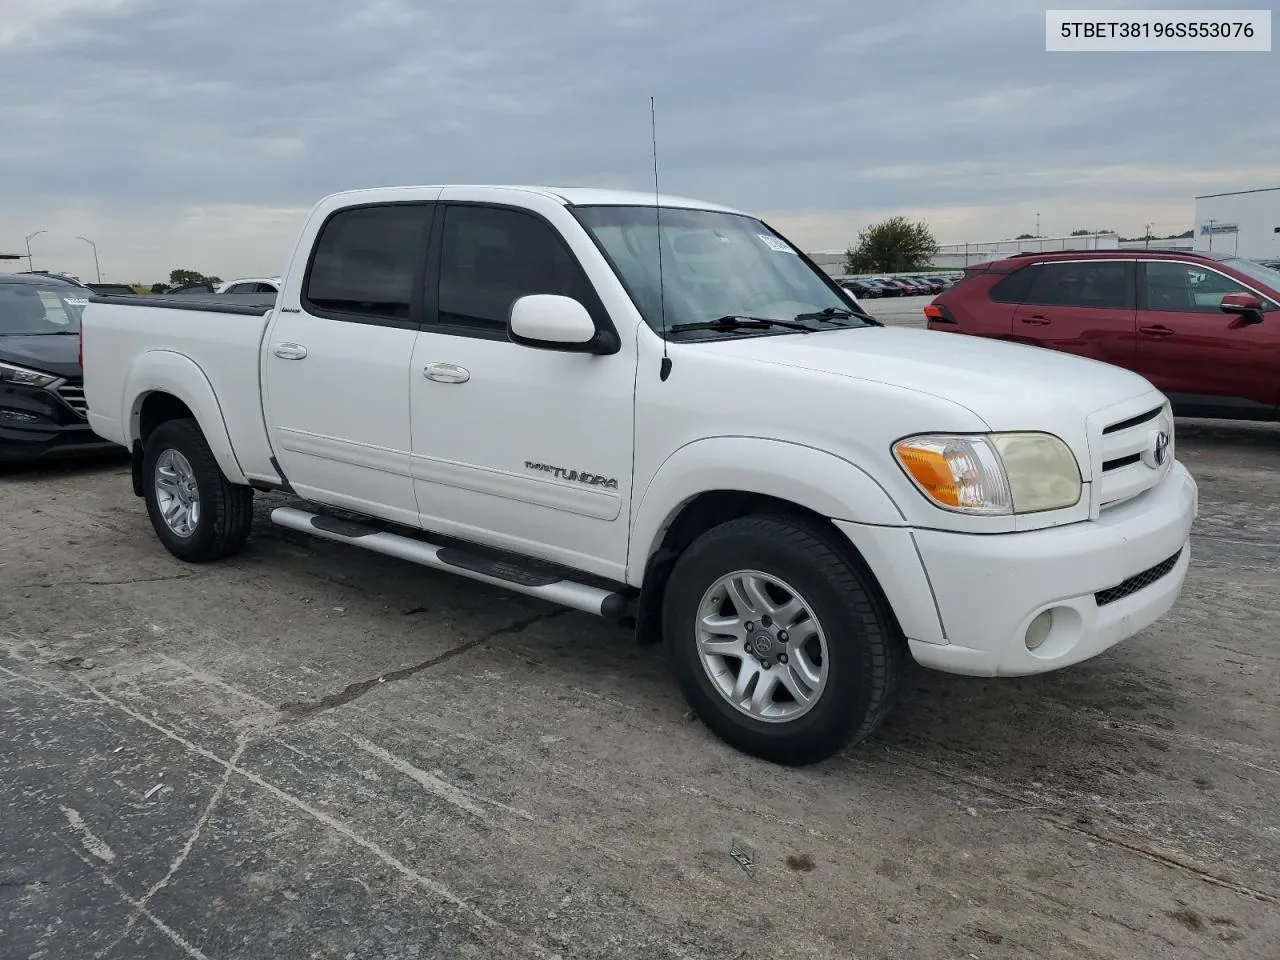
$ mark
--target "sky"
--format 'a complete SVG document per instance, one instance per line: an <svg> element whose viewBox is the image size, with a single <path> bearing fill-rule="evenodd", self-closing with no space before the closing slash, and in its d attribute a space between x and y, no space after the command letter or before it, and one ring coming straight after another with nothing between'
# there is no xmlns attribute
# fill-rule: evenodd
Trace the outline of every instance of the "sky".
<svg viewBox="0 0 1280 960"><path fill-rule="evenodd" d="M537 0L0 0L0 253L24 253L29 232L34 265L94 279L93 240L106 281L154 282L178 266L228 278L281 273L306 210L327 193L356 187L422 183L537 183L652 189L649 96L655 97L662 191L714 201L759 214L807 250L843 249L869 224L897 213L928 222L939 242L985 241L1036 231L1052 237L1080 228L1163 234L1191 228L1196 194L1280 185L1279 53L1045 53L1045 6L1018 0L905 0L872 6L839 0ZM1059 3L1053 7L1169 7L1174 2ZM1199 0L1199 8L1243 6Z"/></svg>

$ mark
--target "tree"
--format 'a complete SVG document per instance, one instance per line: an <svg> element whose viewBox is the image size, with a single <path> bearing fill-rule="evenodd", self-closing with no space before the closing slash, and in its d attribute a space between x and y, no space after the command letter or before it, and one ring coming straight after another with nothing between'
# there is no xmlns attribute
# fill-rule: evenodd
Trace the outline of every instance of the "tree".
<svg viewBox="0 0 1280 960"><path fill-rule="evenodd" d="M1013 239L1017 240L1021 240L1038 239L1037 235L1026 233L1022 233L1024 234L1020 234Z"/></svg>
<svg viewBox="0 0 1280 960"><path fill-rule="evenodd" d="M159 282L150 286L150 293L155 294L159 294L167 292L171 287L167 284Z"/></svg>
<svg viewBox="0 0 1280 960"><path fill-rule="evenodd" d="M900 272L927 269L940 248L924 220L912 224L903 216L894 216L860 231L857 245L846 250L845 269L848 273L884 272Z"/></svg>
<svg viewBox="0 0 1280 960"><path fill-rule="evenodd" d="M1077 229L1071 231L1070 236L1083 236L1092 235L1094 231L1087 229Z"/></svg>
<svg viewBox="0 0 1280 960"><path fill-rule="evenodd" d="M215 286L221 283L221 278L214 276L207 276L196 271L178 268L171 271L169 275L169 286L176 286L194 283L205 283Z"/></svg>

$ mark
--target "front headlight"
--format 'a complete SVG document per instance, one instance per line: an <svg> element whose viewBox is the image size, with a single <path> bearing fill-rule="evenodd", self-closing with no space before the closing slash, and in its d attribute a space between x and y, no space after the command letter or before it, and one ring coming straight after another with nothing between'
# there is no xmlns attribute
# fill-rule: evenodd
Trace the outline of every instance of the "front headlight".
<svg viewBox="0 0 1280 960"><path fill-rule="evenodd" d="M1081 474L1075 456L1061 439L1045 433L1004 433L979 435L922 435L901 440L893 447L896 459L921 492L938 506L953 511L981 515L1011 515L1066 508L1078 503L1082 490Z"/></svg>
<svg viewBox="0 0 1280 960"><path fill-rule="evenodd" d="M0 383L6 383L36 387L45 387L60 379L56 376L5 363L0 363Z"/></svg>

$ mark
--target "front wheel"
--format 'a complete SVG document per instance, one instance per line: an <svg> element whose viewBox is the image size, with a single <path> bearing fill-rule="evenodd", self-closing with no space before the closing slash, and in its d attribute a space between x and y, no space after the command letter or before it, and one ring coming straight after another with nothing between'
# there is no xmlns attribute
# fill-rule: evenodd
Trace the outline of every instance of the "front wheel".
<svg viewBox="0 0 1280 960"><path fill-rule="evenodd" d="M730 521L702 535L679 557L668 582L664 607L664 631L677 679L691 706L713 732L732 746L772 762L797 765L820 761L869 735L885 715L895 693L905 645L867 575L842 549L835 533L807 521L755 515Z"/></svg>
<svg viewBox="0 0 1280 960"><path fill-rule="evenodd" d="M252 488L230 483L222 472L197 423L190 419L165 421L153 431L144 444L144 496L149 517L158 537L171 554L185 561L199 563L222 559L239 551L249 535L252 519Z"/></svg>

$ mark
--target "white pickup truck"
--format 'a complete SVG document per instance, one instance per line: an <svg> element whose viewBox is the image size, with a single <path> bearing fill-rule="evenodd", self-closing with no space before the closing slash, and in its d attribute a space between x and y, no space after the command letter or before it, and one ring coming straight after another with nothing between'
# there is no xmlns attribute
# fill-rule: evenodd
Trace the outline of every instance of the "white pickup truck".
<svg viewBox="0 0 1280 960"><path fill-rule="evenodd" d="M213 561L238 551L250 531L254 490L284 492L271 522L629 623L643 642L665 641L682 691L710 729L737 748L780 763L812 763L871 733L890 705L905 657L946 672L1007 677L1053 670L1093 656L1152 624L1176 602L1186 573L1198 488L1174 455L1174 424L1166 398L1141 377L1115 367L1037 348L884 326L869 317L788 241L756 217L705 202L603 190L458 186L360 190L324 198L303 226L277 298L92 297L81 326L85 392L93 431L134 451L134 485L164 546L184 561Z"/></svg>

